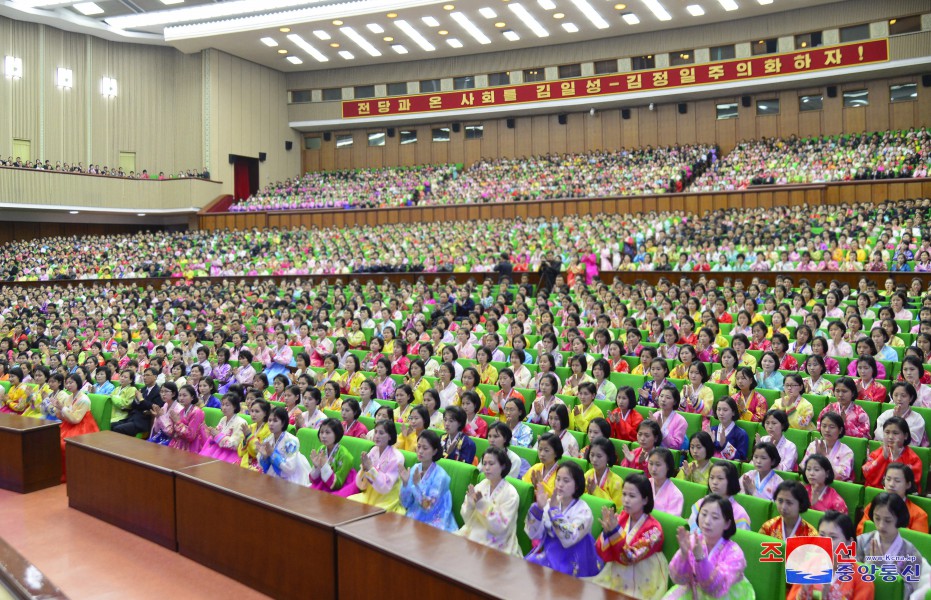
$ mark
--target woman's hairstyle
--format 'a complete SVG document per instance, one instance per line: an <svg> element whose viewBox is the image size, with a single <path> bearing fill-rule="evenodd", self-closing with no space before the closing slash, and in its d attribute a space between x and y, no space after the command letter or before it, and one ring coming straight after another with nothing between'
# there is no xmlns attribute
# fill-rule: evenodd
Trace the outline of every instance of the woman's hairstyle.
<svg viewBox="0 0 931 600"><path fill-rule="evenodd" d="M233 409L234 414L240 413L241 409L241 404L242 400L238 394L232 393L226 393L221 400L221 402L229 402Z"/></svg>
<svg viewBox="0 0 931 600"><path fill-rule="evenodd" d="M590 462L590 454L592 449L596 447L602 450L606 454L608 467L613 466L617 464L617 451L612 442L607 438L600 438L591 442L586 451L584 456L585 460Z"/></svg>
<svg viewBox="0 0 931 600"><path fill-rule="evenodd" d="M877 507L885 506L896 519L896 527L901 528L908 527L910 520L910 515L906 503L901 497L896 494L885 492L881 492L873 499L869 509L869 516L870 520L874 520L874 514Z"/></svg>
<svg viewBox="0 0 931 600"><path fill-rule="evenodd" d="M819 528L821 523L835 524L841 531L844 539L848 541L854 539L855 535L855 528L853 523L848 514L832 510L828 510L824 514L819 522Z"/></svg>
<svg viewBox="0 0 931 600"><path fill-rule="evenodd" d="M335 439L335 443L340 443L340 442L344 435L344 430L339 420L332 418L327 418L320 423L318 430L322 430L324 428L328 428L334 435Z"/></svg>
<svg viewBox="0 0 931 600"><path fill-rule="evenodd" d="M418 441L421 440L426 441L434 451L432 461L435 462L441 459L443 455L440 436L435 432L425 428L418 436Z"/></svg>
<svg viewBox="0 0 931 600"><path fill-rule="evenodd" d="M733 509L729 500L716 494L710 494L703 499L699 508L699 512L706 504L713 503L718 506L724 520L730 523L725 530L721 536L728 541L736 532L736 525L733 512ZM720 462L714 466L720 466ZM724 463L729 465L731 463Z"/></svg>
<svg viewBox="0 0 931 600"><path fill-rule="evenodd" d="M759 450L764 451L770 459L774 468L780 464L781 460L777 447L773 444L769 442L759 442L753 446L753 453Z"/></svg>
<svg viewBox="0 0 931 600"><path fill-rule="evenodd" d="M645 514L650 514L654 508L654 499L652 486L649 479L644 475L640 473L635 473L624 478L624 485L630 484L634 486L642 497L646 502L643 510Z"/></svg>
<svg viewBox="0 0 931 600"><path fill-rule="evenodd" d="M490 446L486 450L483 456L491 454L501 466L502 475L503 477L507 476L511 469L512 463L508 455L507 450L501 448ZM504 424L499 422L495 424L503 425ZM507 429L506 425L504 428Z"/></svg>
<svg viewBox="0 0 931 600"><path fill-rule="evenodd" d="M603 437L607 438L611 438L611 426L605 418L597 417L589 423L589 429L593 424L599 429Z"/></svg>
<svg viewBox="0 0 931 600"><path fill-rule="evenodd" d="M735 382L738 374L742 375L748 379L750 383L749 387L752 390L756 389L757 385L757 382L752 369L749 367L744 366L737 369L735 375ZM778 366L778 359L777 361L777 368Z"/></svg>
<svg viewBox="0 0 931 600"><path fill-rule="evenodd" d="M450 406L445 409L444 417L452 417L457 422L459 431L462 431L466 423L466 414L464 410L457 406ZM471 394L477 398L477 395L472 392L467 392L467 394Z"/></svg>
<svg viewBox="0 0 931 600"><path fill-rule="evenodd" d="M844 420L837 412L830 411L821 415L820 419L822 423L825 419L835 424L838 428L840 430L839 437L844 437L846 434L846 430ZM819 424L819 430L820 428L820 422Z"/></svg>
<svg viewBox="0 0 931 600"><path fill-rule="evenodd" d="M674 411L678 410L681 402L681 395L677 387L673 386L671 387L665 387L661 390L660 395L664 393L671 393L673 400L673 409Z"/></svg>
<svg viewBox="0 0 931 600"><path fill-rule="evenodd" d="M560 439L558 436L550 432L546 432L539 437L538 444L545 442L554 450L555 455L555 460L558 461L564 456L564 449Z"/></svg>
<svg viewBox="0 0 931 600"><path fill-rule="evenodd" d="M807 478L806 474L807 464L811 461L815 462L826 472L825 481L825 485L829 486L832 484L835 478L835 472L832 464L828 458L819 454L812 454L807 459L800 470L801 479L806 483L810 483Z"/></svg>
<svg viewBox="0 0 931 600"><path fill-rule="evenodd" d="M513 432L504 422L500 421L496 421L489 426L489 432L493 431L497 431L499 435L503 437L505 441L504 446L509 447L513 436Z"/></svg>
<svg viewBox="0 0 931 600"><path fill-rule="evenodd" d="M430 424L430 416L428 410L422 405L416 405L412 407L411 416L415 413L419 415L423 422L424 429L429 428Z"/></svg>
<svg viewBox="0 0 931 600"><path fill-rule="evenodd" d="M397 429L394 421L384 420L380 420L376 422L375 427L376 429L380 427L386 432L389 437L388 446L394 446L397 441Z"/></svg>
<svg viewBox="0 0 931 600"><path fill-rule="evenodd" d="M886 475L891 470L896 470L902 473L908 487L907 486L906 494L908 495L917 493L917 487L914 473L908 465L900 462L896 462L888 465L886 471Z"/></svg>
<svg viewBox="0 0 931 600"><path fill-rule="evenodd" d="M555 414L560 422L560 428L562 432L568 429L570 422L568 408L563 404L554 404L550 410L550 414Z"/></svg>
<svg viewBox="0 0 931 600"><path fill-rule="evenodd" d="M650 451L648 458L655 456L660 457L665 462L667 469L667 478L671 479L676 477L678 471L673 454L670 450L664 447L656 447Z"/></svg>
<svg viewBox="0 0 931 600"><path fill-rule="evenodd" d="M581 468L574 461L565 461L560 464L557 472L566 469L569 473L573 480L574 484L573 498L577 499L580 498L585 491L585 484L584 473Z"/></svg>
<svg viewBox="0 0 931 600"><path fill-rule="evenodd" d="M660 425L655 421L651 419L644 419L638 427L638 431L645 428L650 430L654 437L656 446L658 446L662 443L663 435Z"/></svg>
<svg viewBox="0 0 931 600"><path fill-rule="evenodd" d="M505 402L505 406L512 403L518 408L519 416L519 420L522 421L527 417L527 411L524 402L516 398L511 397Z"/></svg>
<svg viewBox="0 0 931 600"><path fill-rule="evenodd" d="M914 387L910 383L904 382L897 382L892 385L890 392L890 399L895 391L899 389L904 389L909 398L909 405L912 405L917 399L917 392Z"/></svg>
<svg viewBox="0 0 931 600"><path fill-rule="evenodd" d="M182 391L187 391L192 398L192 405L196 405L199 400L197 392L194 386L189 384L187 384L179 388L179 392Z"/></svg>
<svg viewBox="0 0 931 600"><path fill-rule="evenodd" d="M362 411L360 405L358 401L354 399L348 399L343 401L341 406L345 406L349 407L353 414L353 419L358 419L361 415Z"/></svg>
<svg viewBox="0 0 931 600"><path fill-rule="evenodd" d="M725 396L718 399L714 404L712 408L712 414L716 416L717 412L718 406L723 403L729 406L733 413L733 419L735 422L740 418L740 414L735 400L729 396Z"/></svg>
<svg viewBox="0 0 931 600"><path fill-rule="evenodd" d="M725 477L727 481L727 492L728 496L733 496L741 492L739 477L740 478L737 468L732 462L726 461L714 462L710 470L719 469L723 469ZM711 492L709 486L709 494Z"/></svg>
<svg viewBox="0 0 931 600"><path fill-rule="evenodd" d="M904 445L907 446L911 444L912 440L909 426L907 422L904 418L896 416L891 416L883 423L883 432L887 426L893 425L899 428L903 433L905 437Z"/></svg>
<svg viewBox="0 0 931 600"><path fill-rule="evenodd" d="M281 406L275 406L272 411L269 417L274 416L283 424L283 428L287 428L289 424L289 419L288 412L286 408Z"/></svg>
<svg viewBox="0 0 931 600"><path fill-rule="evenodd" d="M705 458L710 459L714 456L715 452L714 442L713 439L709 433L704 431L698 431L692 439L697 441L701 444L705 451Z"/></svg>

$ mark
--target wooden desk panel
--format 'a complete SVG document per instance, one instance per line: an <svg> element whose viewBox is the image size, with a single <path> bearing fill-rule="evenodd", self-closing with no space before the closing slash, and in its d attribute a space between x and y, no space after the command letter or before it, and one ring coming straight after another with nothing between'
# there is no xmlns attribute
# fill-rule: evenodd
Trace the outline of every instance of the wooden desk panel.
<svg viewBox="0 0 931 600"><path fill-rule="evenodd" d="M505 554L394 513L388 513L337 528L339 594L341 598L361 598L376 594L380 600L408 600L412 597L463 600L477 598L527 600L566 599L587 600L628 598L623 595Z"/></svg>
<svg viewBox="0 0 931 600"><path fill-rule="evenodd" d="M66 452L69 506L173 550L177 551L175 492L175 471L216 460L109 431L95 433L68 438Z"/></svg>
<svg viewBox="0 0 931 600"><path fill-rule="evenodd" d="M0 413L0 488L20 493L28 493L61 484L61 471L60 423L33 418Z"/></svg>
<svg viewBox="0 0 931 600"><path fill-rule="evenodd" d="M13 598L31 600L67 600L67 596L43 573L4 540L0 538L0 598Z"/></svg>
<svg viewBox="0 0 931 600"><path fill-rule="evenodd" d="M176 489L178 549L181 554L277 599L322 599L360 597L343 595L337 588L336 527L383 513L381 509L347 500L223 462L215 462L182 470L177 473Z"/></svg>

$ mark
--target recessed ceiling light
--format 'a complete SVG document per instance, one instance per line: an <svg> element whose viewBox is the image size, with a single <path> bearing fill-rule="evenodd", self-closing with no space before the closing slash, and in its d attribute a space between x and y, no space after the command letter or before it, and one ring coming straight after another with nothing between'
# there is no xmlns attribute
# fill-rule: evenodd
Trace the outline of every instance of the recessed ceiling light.
<svg viewBox="0 0 931 600"><path fill-rule="evenodd" d="M259 39L264 44L269 47L274 47L278 46L278 45L277 41L270 37L264 37Z"/></svg>
<svg viewBox="0 0 931 600"><path fill-rule="evenodd" d="M313 33L318 39L326 41L327 40L331 39L331 37L326 31L320 30L314 30Z"/></svg>
<svg viewBox="0 0 931 600"><path fill-rule="evenodd" d="M390 36L387 36L383 38L383 41L387 42L391 42L394 41L394 38Z"/></svg>
<svg viewBox="0 0 931 600"><path fill-rule="evenodd" d="M446 40L449 45L454 48L461 48L463 47L463 43L459 40L455 38L450 38Z"/></svg>
<svg viewBox="0 0 931 600"><path fill-rule="evenodd" d="M289 56L288 55L287 60L293 64L298 65L303 63L302 59L296 56Z"/></svg>
<svg viewBox="0 0 931 600"><path fill-rule="evenodd" d="M484 7L479 9L479 13L486 19L492 19L497 16L496 12L490 7Z"/></svg>
<svg viewBox="0 0 931 600"><path fill-rule="evenodd" d="M625 10L627 7L627 5L622 3L618 3L620 4L615 4L614 7L615 10Z"/></svg>
<svg viewBox="0 0 931 600"><path fill-rule="evenodd" d="M444 36L449 34L448 30L440 30L437 32L439 35L443 35Z"/></svg>
<svg viewBox="0 0 931 600"><path fill-rule="evenodd" d="M548 37L549 33L530 13L524 6L518 3L508 4L508 7L536 36L541 38Z"/></svg>
<svg viewBox="0 0 931 600"><path fill-rule="evenodd" d="M497 28L502 28L506 27L506 23L502 22L497 22L493 25Z"/></svg>
<svg viewBox="0 0 931 600"><path fill-rule="evenodd" d="M146 213L137 213L137 216L142 217L146 216Z"/></svg>
<svg viewBox="0 0 931 600"><path fill-rule="evenodd" d="M319 62L328 62L328 58L313 46L307 42L298 34L291 34L286 37L300 48Z"/></svg>
<svg viewBox="0 0 931 600"><path fill-rule="evenodd" d="M421 19L427 26L432 27L439 27L439 21L435 18L431 16L426 16Z"/></svg>
<svg viewBox="0 0 931 600"><path fill-rule="evenodd" d="M292 30L288 27L282 27L278 30L281 32L284 33L288 33Z"/></svg>
<svg viewBox="0 0 931 600"><path fill-rule="evenodd" d="M632 13L627 13L622 15L622 19L629 25L635 25L640 23L640 19L636 15Z"/></svg>
<svg viewBox="0 0 931 600"><path fill-rule="evenodd" d="M340 46L340 44L335 42L328 44L333 48L339 48Z"/></svg>
<svg viewBox="0 0 931 600"><path fill-rule="evenodd" d="M338 19L331 22L335 26L339 26L343 25L343 21Z"/></svg>
<svg viewBox="0 0 931 600"><path fill-rule="evenodd" d="M75 215L79 214L79 211L73 210L68 212L70 213L69 214Z"/></svg>
<svg viewBox="0 0 931 600"><path fill-rule="evenodd" d="M611 25L595 10L587 0L570 0L576 7L589 21L599 29L606 29Z"/></svg>
<svg viewBox="0 0 931 600"><path fill-rule="evenodd" d="M554 19L563 19L565 16L565 14L563 13L554 13L553 16Z"/></svg>
<svg viewBox="0 0 931 600"><path fill-rule="evenodd" d="M564 30L570 33L575 33L579 31L579 29L575 24L566 22L568 23L563 23L562 26Z"/></svg>
<svg viewBox="0 0 931 600"><path fill-rule="evenodd" d="M172 5L181 4L185 1L183 0L161 0L162 4L167 5Z"/></svg>
<svg viewBox="0 0 931 600"><path fill-rule="evenodd" d="M374 23L370 23L365 26L373 33L378 34L380 34L384 32L384 31L383 27L378 24Z"/></svg>
<svg viewBox="0 0 931 600"><path fill-rule="evenodd" d="M662 6L658 0L642 0L646 6L654 15L659 21L670 21L672 18L666 9Z"/></svg>
<svg viewBox="0 0 931 600"><path fill-rule="evenodd" d="M284 49L279 49L277 52L280 54L287 54L288 52L288 50Z"/></svg>
<svg viewBox="0 0 931 600"><path fill-rule="evenodd" d="M451 4L446 4L448 5L444 5L443 8L444 10L451 11L455 9L455 6Z"/></svg>
<svg viewBox="0 0 931 600"><path fill-rule="evenodd" d="M556 8L555 3L551 0L538 0L538 5L545 10L552 10Z"/></svg>
<svg viewBox="0 0 931 600"><path fill-rule="evenodd" d="M704 9L699 5L693 4L686 7L687 10L691 15L696 17L704 15L705 13Z"/></svg>
<svg viewBox="0 0 931 600"><path fill-rule="evenodd" d="M758 3L761 5L768 5L773 3L773 0L758 0Z"/></svg>
<svg viewBox="0 0 931 600"><path fill-rule="evenodd" d="M405 20L398 20L394 22L399 29L400 29L414 42L425 51L434 51L436 47L423 37L423 35Z"/></svg>
<svg viewBox="0 0 931 600"><path fill-rule="evenodd" d="M350 60L354 59L354 55L350 52L345 50L341 50L340 52L339 50L339 55L343 58L347 60Z"/></svg>
<svg viewBox="0 0 931 600"><path fill-rule="evenodd" d="M105 12L101 7L94 2L81 2L73 5L72 4L73 8L82 14L88 16L101 14Z"/></svg>
<svg viewBox="0 0 931 600"><path fill-rule="evenodd" d="M390 46L396 53L401 54L407 54L408 50L402 45L398 44Z"/></svg>
<svg viewBox="0 0 931 600"><path fill-rule="evenodd" d="M520 39L519 35L515 32L511 30L507 30L503 32L503 34L506 39L510 41L517 41Z"/></svg>
<svg viewBox="0 0 931 600"><path fill-rule="evenodd" d="M364 51L371 56L378 57L382 55L380 51L374 47L371 43L351 27L344 27L339 30L349 38Z"/></svg>
<svg viewBox="0 0 931 600"><path fill-rule="evenodd" d="M727 11L738 10L739 7L735 0L718 0L719 4Z"/></svg>
<svg viewBox="0 0 931 600"><path fill-rule="evenodd" d="M391 12L386 14L387 18L395 19L398 15L397 13Z"/></svg>
<svg viewBox="0 0 931 600"><path fill-rule="evenodd" d="M452 12L450 16L477 41L483 45L491 43L491 40L461 12Z"/></svg>

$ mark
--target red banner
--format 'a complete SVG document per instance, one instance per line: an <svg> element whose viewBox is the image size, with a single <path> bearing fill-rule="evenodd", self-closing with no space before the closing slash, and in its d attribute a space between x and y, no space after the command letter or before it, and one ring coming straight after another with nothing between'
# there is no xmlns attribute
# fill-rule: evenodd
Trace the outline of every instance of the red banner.
<svg viewBox="0 0 931 600"><path fill-rule="evenodd" d="M383 115L395 115L469 109L535 102L557 101L581 97L603 96L645 91L678 88L761 79L889 61L888 39L878 39L837 46L821 47L788 53L725 61L609 75L448 92L392 97L381 99L352 100L342 102L342 118L347 119Z"/></svg>

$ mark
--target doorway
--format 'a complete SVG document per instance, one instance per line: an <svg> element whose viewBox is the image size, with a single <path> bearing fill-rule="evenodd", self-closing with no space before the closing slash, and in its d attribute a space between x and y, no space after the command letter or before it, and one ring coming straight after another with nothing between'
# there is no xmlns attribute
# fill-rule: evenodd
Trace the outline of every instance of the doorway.
<svg viewBox="0 0 931 600"><path fill-rule="evenodd" d="M230 155L230 161L234 166L234 196L236 200L240 200L245 199L253 195L258 191L259 183L259 162L258 158L254 158L235 155Z"/></svg>

